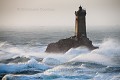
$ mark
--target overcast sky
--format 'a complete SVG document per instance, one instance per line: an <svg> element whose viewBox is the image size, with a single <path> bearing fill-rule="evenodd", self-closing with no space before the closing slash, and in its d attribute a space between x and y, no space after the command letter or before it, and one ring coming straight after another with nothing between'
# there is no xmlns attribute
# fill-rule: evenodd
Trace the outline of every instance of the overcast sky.
<svg viewBox="0 0 120 80"><path fill-rule="evenodd" d="M1 29L4 25L4 28L24 28L22 29L27 28L32 29L32 27L37 28L40 26L49 26L50 29L53 26L74 26L75 24L75 17L74 12L78 9L81 4L85 10L86 8L87 13L86 17L87 23L87 27L88 25L90 29L90 26L116 26L120 25L120 0L0 0L0 25Z"/></svg>

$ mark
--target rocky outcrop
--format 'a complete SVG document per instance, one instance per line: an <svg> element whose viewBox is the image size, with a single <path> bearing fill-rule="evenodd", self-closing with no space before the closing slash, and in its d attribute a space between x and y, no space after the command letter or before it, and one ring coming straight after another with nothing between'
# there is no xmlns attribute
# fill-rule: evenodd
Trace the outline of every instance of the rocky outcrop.
<svg viewBox="0 0 120 80"><path fill-rule="evenodd" d="M64 53L68 51L68 50L72 48L76 48L82 46L84 46L91 50L95 49L98 47L94 47L92 44L92 40L91 42L87 37L81 37L80 40L76 40L76 37L74 36L66 39L62 39L55 43L52 43L48 44L47 48L45 52L50 53Z"/></svg>

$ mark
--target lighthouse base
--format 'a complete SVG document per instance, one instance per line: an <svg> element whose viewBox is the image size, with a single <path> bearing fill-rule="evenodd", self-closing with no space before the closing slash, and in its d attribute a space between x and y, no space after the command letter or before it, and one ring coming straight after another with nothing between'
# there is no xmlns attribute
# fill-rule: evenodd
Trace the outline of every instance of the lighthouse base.
<svg viewBox="0 0 120 80"><path fill-rule="evenodd" d="M45 52L50 53L64 53L68 51L68 50L72 48L76 48L81 46L85 46L86 47L90 50L92 50L97 48L99 47L95 47L92 45L92 41L89 40L89 38L85 37L78 38L80 39L78 40L77 41L75 36L65 39L62 39L55 43L52 43L48 44L47 48Z"/></svg>

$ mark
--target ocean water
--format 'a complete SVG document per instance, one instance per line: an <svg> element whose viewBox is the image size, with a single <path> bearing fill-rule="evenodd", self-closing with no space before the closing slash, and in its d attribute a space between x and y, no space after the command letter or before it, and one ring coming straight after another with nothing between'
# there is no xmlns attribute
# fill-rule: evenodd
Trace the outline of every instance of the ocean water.
<svg viewBox="0 0 120 80"><path fill-rule="evenodd" d="M31 32L27 31L11 31L3 30L5 31L0 31L0 79L3 80L120 80L120 30L108 31L89 31L87 32L89 39L93 41L94 46L99 46L99 49L94 49L96 50L90 51L84 47L73 48L68 51L64 54L52 54L46 53L44 52L46 48L49 43L58 41L60 39L66 38L74 35L74 31L70 30L52 30L54 31L44 30Z"/></svg>

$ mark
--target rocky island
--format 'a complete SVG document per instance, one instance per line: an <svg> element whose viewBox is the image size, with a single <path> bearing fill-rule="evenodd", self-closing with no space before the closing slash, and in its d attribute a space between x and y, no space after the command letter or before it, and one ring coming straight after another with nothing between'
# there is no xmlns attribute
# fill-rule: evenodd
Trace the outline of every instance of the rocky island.
<svg viewBox="0 0 120 80"><path fill-rule="evenodd" d="M68 50L72 48L76 48L82 46L84 46L91 50L98 48L99 47L96 47L92 45L92 41L87 38L86 29L86 19L85 21L86 14L86 10L82 9L82 7L80 6L78 11L75 11L76 20L75 21L75 35L71 37L66 39L62 39L57 42L48 44L47 48L45 52L50 53L64 53L68 51Z"/></svg>

